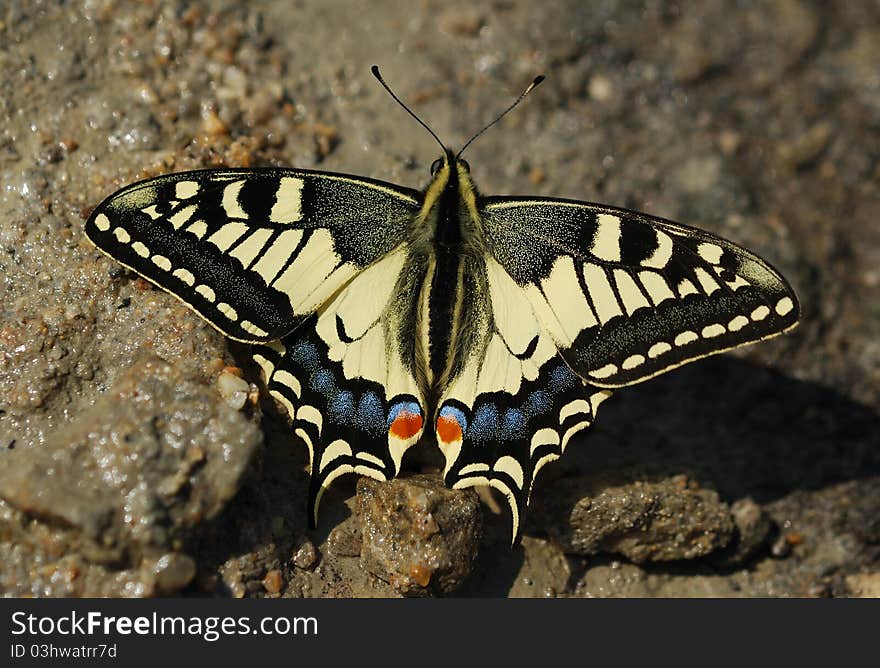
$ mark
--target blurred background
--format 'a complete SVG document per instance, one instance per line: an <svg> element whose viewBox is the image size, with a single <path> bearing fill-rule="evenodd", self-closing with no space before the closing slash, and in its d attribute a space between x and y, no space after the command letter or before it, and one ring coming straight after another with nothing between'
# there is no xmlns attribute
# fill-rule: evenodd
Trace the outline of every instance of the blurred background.
<svg viewBox="0 0 880 668"><path fill-rule="evenodd" d="M880 596L880 70L880 6L875 2L822 3L805 0L604 1L232 2L5 2L0 5L0 592L12 595L381 596L438 591L419 584L437 570L456 573L438 592L491 596ZM81 236L84 216L107 195L137 178L200 167L285 165L348 172L421 188L438 146L370 77L375 63L399 96L453 148L503 111L537 73L548 78L519 108L467 150L474 178L484 193L561 196L627 207L707 229L763 255L786 275L802 300L803 324L790 335L690 366L614 396L595 424L539 482L523 546L505 546L506 517L484 496L485 527L478 551L457 553L455 545L418 555L428 572L397 554L366 557L357 505L371 496L350 480L328 495L317 532L304 526L305 454L270 401L259 398L258 375L243 347L230 344L176 301L102 256Z"/></svg>

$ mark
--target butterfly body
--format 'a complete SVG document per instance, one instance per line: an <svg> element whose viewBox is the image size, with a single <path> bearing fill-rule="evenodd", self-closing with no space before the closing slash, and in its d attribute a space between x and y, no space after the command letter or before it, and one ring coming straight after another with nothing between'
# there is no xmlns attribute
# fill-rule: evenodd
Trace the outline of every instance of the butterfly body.
<svg viewBox="0 0 880 668"><path fill-rule="evenodd" d="M550 198L484 197L476 190L467 163L445 149L423 192L356 176L294 169L219 169L160 176L125 188L98 205L86 223L86 234L98 248L176 296L230 338L253 344L253 356L264 372L268 392L290 417L293 436L308 448L311 479L308 514L315 521L322 494L337 476L352 472L385 481L399 474L406 451L431 435L444 456L446 484L459 488L485 484L499 490L509 502L516 540L538 470L563 455L573 436L593 423L598 407L614 389L645 380L686 362L784 332L797 324L798 306L793 291L771 265L731 242L694 228L606 205Z"/></svg>

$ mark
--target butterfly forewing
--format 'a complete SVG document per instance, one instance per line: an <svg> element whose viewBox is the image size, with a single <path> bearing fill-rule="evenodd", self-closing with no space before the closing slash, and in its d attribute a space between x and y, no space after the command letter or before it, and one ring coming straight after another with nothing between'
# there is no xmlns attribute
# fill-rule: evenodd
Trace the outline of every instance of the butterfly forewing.
<svg viewBox="0 0 880 668"><path fill-rule="evenodd" d="M729 241L698 230L634 212L598 205L568 201L493 197L484 199L481 218L486 247L524 292L534 312L570 367L590 384L610 388L636 383L695 359L778 334L797 324L798 306L795 295L781 275L760 258Z"/></svg>
<svg viewBox="0 0 880 668"><path fill-rule="evenodd" d="M137 183L114 194L95 209L86 224L86 234L100 249L181 299L228 337L247 342L271 341L287 334L355 275L400 243L410 219L418 209L418 193L378 182L335 174L284 169L247 170L233 169L196 171L168 175Z"/></svg>

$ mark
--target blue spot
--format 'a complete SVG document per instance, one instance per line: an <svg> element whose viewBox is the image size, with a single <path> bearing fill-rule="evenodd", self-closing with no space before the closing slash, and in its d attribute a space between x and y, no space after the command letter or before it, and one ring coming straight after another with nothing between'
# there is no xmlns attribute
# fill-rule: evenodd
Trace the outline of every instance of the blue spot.
<svg viewBox="0 0 880 668"><path fill-rule="evenodd" d="M414 415L421 415L421 409L418 403L410 401L400 401L390 408L388 415L386 424L389 428L390 426L398 416L400 413L405 411Z"/></svg>
<svg viewBox="0 0 880 668"><path fill-rule="evenodd" d="M571 388L575 386L577 382L577 378L573 372L565 365L560 365L551 372L548 384L550 390L553 394L557 394L563 391Z"/></svg>
<svg viewBox="0 0 880 668"><path fill-rule="evenodd" d="M490 440L497 438L499 422L499 416L497 408L494 404L485 404L476 410L473 417L473 421L468 430L468 437L475 441L483 441Z"/></svg>
<svg viewBox="0 0 880 668"><path fill-rule="evenodd" d="M331 422L344 425L353 423L355 410L354 405L353 394L349 391L339 391L331 400L328 405L328 417Z"/></svg>
<svg viewBox="0 0 880 668"><path fill-rule="evenodd" d="M335 378L332 372L326 369L322 369L313 373L310 379L310 386L312 390L329 398L336 393Z"/></svg>
<svg viewBox="0 0 880 668"><path fill-rule="evenodd" d="M525 439L527 421L523 412L519 409L514 408L510 408L505 411L503 420L502 433L501 437L505 440Z"/></svg>
<svg viewBox="0 0 880 668"><path fill-rule="evenodd" d="M548 393L542 389L531 392L523 406L523 410L526 415L531 418L537 415L541 415L550 411L552 407L552 402Z"/></svg>
<svg viewBox="0 0 880 668"><path fill-rule="evenodd" d="M302 341L297 344L289 353L291 359L299 364L306 370L310 372L314 371L320 365L320 358L317 350L313 343Z"/></svg>
<svg viewBox="0 0 880 668"><path fill-rule="evenodd" d="M367 433L378 436L384 434L387 428L384 412L383 403L376 393L372 391L367 391L361 397L358 404L355 421L358 428Z"/></svg>

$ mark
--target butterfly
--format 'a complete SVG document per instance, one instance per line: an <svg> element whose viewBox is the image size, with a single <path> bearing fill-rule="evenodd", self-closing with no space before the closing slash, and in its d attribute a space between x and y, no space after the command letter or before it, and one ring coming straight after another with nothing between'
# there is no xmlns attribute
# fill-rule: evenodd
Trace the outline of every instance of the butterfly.
<svg viewBox="0 0 880 668"><path fill-rule="evenodd" d="M84 231L97 248L183 301L228 338L251 344L269 393L290 417L293 435L308 448L311 479L307 511L314 525L323 493L336 478L350 472L386 481L399 474L406 451L432 435L444 456L444 483L454 488L489 486L500 491L511 509L513 542L518 540L537 473L564 453L573 436L593 423L600 405L615 389L638 383L694 360L777 335L794 327L800 314L796 295L778 271L753 253L708 232L617 207L565 199L483 195L475 187L467 161L450 149L392 93L374 66L373 73L386 89L444 148L423 191L358 176L301 169L213 169L170 174L131 184L104 200L89 216ZM504 113L513 108L541 80L540 76Z"/></svg>

